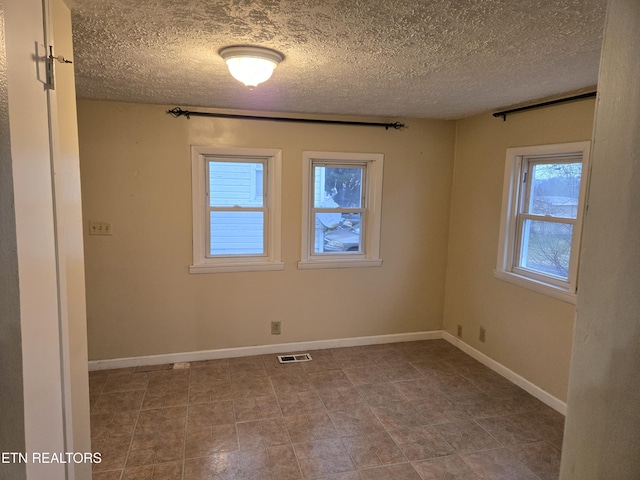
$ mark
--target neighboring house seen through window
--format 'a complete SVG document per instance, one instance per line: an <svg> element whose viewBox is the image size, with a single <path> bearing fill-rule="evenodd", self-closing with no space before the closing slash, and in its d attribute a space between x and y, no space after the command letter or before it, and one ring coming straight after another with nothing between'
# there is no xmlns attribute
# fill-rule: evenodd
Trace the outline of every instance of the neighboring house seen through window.
<svg viewBox="0 0 640 480"><path fill-rule="evenodd" d="M190 269L190 273L210 273L228 271L242 271L283 269L280 252L280 186L281 154L279 150L252 149L221 149L209 147L192 147L193 229L193 264Z"/></svg>
<svg viewBox="0 0 640 480"><path fill-rule="evenodd" d="M379 255L383 158L383 154L340 153L334 152L303 152L303 234L302 259L298 268L332 268L370 266L378 266L382 263Z"/></svg>
<svg viewBox="0 0 640 480"><path fill-rule="evenodd" d="M499 252L496 273L497 277L555 296L571 303L575 303L579 248L586 186L585 175L588 171L589 141L569 144L538 146L508 149L506 164Z"/></svg>

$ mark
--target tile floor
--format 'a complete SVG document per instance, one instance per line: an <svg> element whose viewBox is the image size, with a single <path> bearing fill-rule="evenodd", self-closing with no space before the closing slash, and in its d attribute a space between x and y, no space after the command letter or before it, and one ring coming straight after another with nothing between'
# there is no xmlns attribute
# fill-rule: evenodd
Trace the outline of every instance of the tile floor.
<svg viewBox="0 0 640 480"><path fill-rule="evenodd" d="M94 480L285 480L312 479L335 480L546 480L558 478L564 417L443 340L423 341L311 351L312 362L283 365L272 355L193 362L189 369L171 369L170 365L90 372L92 448L102 453L103 462L94 466Z"/></svg>

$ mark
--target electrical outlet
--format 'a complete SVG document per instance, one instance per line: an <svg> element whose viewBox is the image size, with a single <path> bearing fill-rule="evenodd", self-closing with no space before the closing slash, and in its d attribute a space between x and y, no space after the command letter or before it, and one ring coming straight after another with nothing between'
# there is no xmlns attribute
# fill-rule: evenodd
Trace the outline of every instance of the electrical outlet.
<svg viewBox="0 0 640 480"><path fill-rule="evenodd" d="M461 338L462 336L462 327L461 325L457 325L457 337Z"/></svg>
<svg viewBox="0 0 640 480"><path fill-rule="evenodd" d="M271 334L274 335L280 335L281 333L281 322L279 321L272 321L271 324Z"/></svg>
<svg viewBox="0 0 640 480"><path fill-rule="evenodd" d="M484 343L486 339L486 331L485 327L481 326L480 325L479 332L479 341Z"/></svg>
<svg viewBox="0 0 640 480"><path fill-rule="evenodd" d="M112 227L111 223L107 222L89 221L89 234L92 235L108 235L108 236L112 235Z"/></svg>

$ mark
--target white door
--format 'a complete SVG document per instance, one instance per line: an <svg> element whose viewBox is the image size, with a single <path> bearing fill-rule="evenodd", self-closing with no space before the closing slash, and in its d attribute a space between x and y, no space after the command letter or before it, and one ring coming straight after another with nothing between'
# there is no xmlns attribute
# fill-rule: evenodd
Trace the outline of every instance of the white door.
<svg viewBox="0 0 640 480"><path fill-rule="evenodd" d="M64 140L68 126L76 127L75 120L61 120L60 116L65 107L58 108L57 97L46 88L46 59L49 44L53 41L53 22L48 13L62 5L59 0L4 0L4 24L12 178L0 180L12 183L15 217L15 232L19 296L19 318L22 353L22 363L14 368L22 373L24 442L26 453L26 479L31 480L52 480L90 477L90 466L79 469L64 463L46 461L46 454L79 451L89 448L88 397L86 370L86 321L84 315L84 289L79 177L77 162L77 136L75 142L75 165L69 158L68 139Z"/></svg>

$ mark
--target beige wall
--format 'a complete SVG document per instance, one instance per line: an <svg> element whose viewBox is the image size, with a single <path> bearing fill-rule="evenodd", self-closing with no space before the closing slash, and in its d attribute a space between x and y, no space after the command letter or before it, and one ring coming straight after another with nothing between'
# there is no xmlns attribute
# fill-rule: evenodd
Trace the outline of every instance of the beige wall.
<svg viewBox="0 0 640 480"><path fill-rule="evenodd" d="M442 121L408 120L409 128L399 131L367 127L317 125L205 118L175 119L165 114L167 107L91 101L79 101L79 121L86 264L89 358L93 360L288 342L436 330L442 327L455 124ZM188 275L191 258L191 187L189 145L279 148L283 150L283 247L285 271ZM300 257L302 150L377 152L385 154L381 253L384 265L378 268L297 270ZM88 220L112 222L113 236L87 236ZM270 336L271 320L282 321L282 336Z"/></svg>
<svg viewBox="0 0 640 480"><path fill-rule="evenodd" d="M566 395L575 311L575 306L494 278L493 273L496 263L506 148L513 147L590 140L592 132L594 100L587 100L510 115L506 122L486 114L457 122L455 165L451 217L444 328L455 336L457 324L463 325L463 341L475 348L561 400L566 401ZM486 344L478 341L479 328L482 324L486 329Z"/></svg>
<svg viewBox="0 0 640 480"><path fill-rule="evenodd" d="M7 50L5 43L5 2L0 0L0 246L0 319L0 386L0 409L3 413L3 421L0 430L0 452L24 451L26 445L24 420L25 416L21 334L20 299L16 222L14 204L13 173L10 133ZM2 465L2 475L17 480L26 480L26 465L13 463Z"/></svg>
<svg viewBox="0 0 640 480"><path fill-rule="evenodd" d="M635 479L640 477L640 352L640 215L640 167L640 89L637 80L640 76L640 4L635 0L613 0L609 2L599 80L599 99L595 123L592 174L589 195L589 209L584 226L582 266L583 274L579 282L580 293L570 382L568 408L560 479L567 480Z"/></svg>

